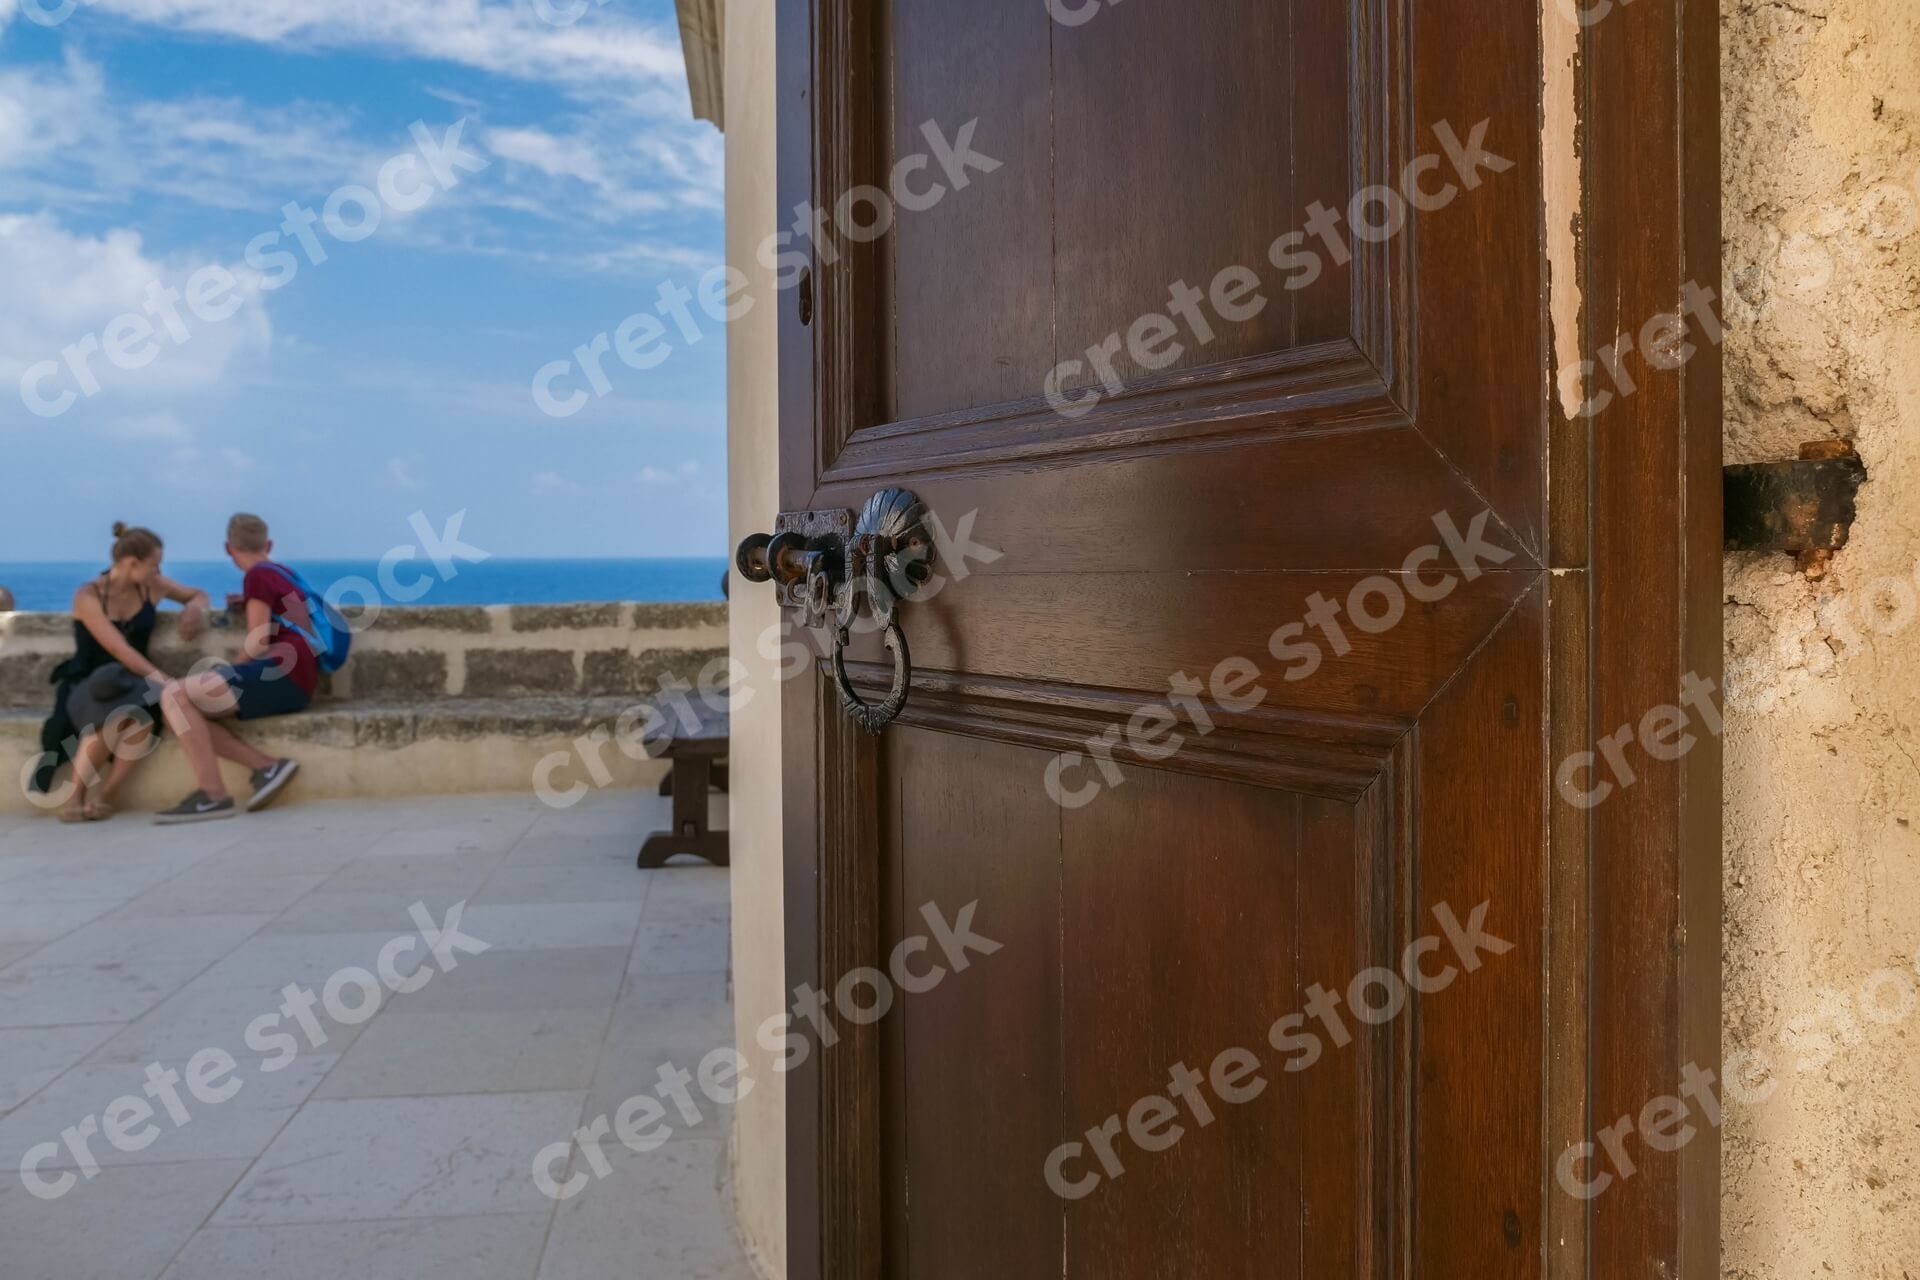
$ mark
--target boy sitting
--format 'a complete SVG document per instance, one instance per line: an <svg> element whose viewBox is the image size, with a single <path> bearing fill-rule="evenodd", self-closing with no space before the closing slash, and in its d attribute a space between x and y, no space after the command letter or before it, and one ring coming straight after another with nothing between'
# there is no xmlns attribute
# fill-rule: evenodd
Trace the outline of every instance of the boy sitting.
<svg viewBox="0 0 1920 1280"><path fill-rule="evenodd" d="M156 822L168 824L234 817L236 807L221 778L218 759L234 760L252 771L253 792L245 806L250 811L262 808L284 787L298 768L297 761L270 757L242 741L220 722L229 719L244 721L299 712L310 704L321 672L316 652L301 632L314 633L304 593L291 574L271 560L272 543L264 520L242 512L229 521L226 551L243 573L247 628L239 663L166 683L160 703L168 725L186 753L199 787L178 804L156 816Z"/></svg>

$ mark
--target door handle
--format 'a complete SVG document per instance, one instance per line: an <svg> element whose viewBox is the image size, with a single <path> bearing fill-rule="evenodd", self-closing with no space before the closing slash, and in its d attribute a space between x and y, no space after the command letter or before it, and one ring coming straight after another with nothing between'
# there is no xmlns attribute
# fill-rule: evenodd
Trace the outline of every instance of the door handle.
<svg viewBox="0 0 1920 1280"><path fill-rule="evenodd" d="M750 583L773 583L779 605L798 610L809 628L833 626L832 664L843 709L868 733L877 734L896 719L909 697L912 659L899 617L899 606L916 597L933 577L937 548L928 528L929 511L913 492L900 489L884 489L873 494L857 517L849 510L782 513L772 534L753 534L740 543L735 566ZM844 653L855 623L864 616L883 629L883 641L893 657L893 681L886 699L869 704L854 690L846 672Z"/></svg>

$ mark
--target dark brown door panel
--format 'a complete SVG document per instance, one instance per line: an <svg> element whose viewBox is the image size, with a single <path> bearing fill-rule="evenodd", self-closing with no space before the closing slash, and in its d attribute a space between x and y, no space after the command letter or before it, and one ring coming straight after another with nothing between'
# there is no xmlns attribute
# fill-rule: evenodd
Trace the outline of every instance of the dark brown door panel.
<svg viewBox="0 0 1920 1280"><path fill-rule="evenodd" d="M1591 422L1568 421L1551 389L1570 340L1549 291L1574 290L1578 345L1672 307L1683 279L1716 286L1713 10L1698 0L1626 7L1580 30L1575 135L1542 136L1543 42L1561 7L1504 0L976 0L780 0L781 205L825 208L910 166L914 189L950 188L876 237L812 245L807 309L780 295L782 509L856 509L879 487L902 486L991 554L902 612L915 673L901 718L876 739L847 722L825 663L784 688L788 985L828 989L925 930L921 907L974 908L974 928L1001 946L815 1054L788 1079L791 1269L798 1279L1122 1277L1714 1277L1718 1153L1709 1134L1590 1203L1557 1189L1557 1154L1717 1057L1717 755L1710 741L1591 812L1556 797L1555 763L1674 695L1684 671L1717 677L1718 367L1711 352ZM875 637L852 639L850 675L876 701L893 670ZM1579 253L1549 270L1549 206L1580 213ZM939 137L997 161L964 175L916 161ZM1549 149L1571 156L1579 191L1546 192ZM1209 677L1235 660L1258 697L1229 696ZM1210 1074L1221 1061L1241 1072L1230 1102ZM1276 240L1318 257L1309 284ZM1311 1063L1285 1027L1318 1033Z"/></svg>

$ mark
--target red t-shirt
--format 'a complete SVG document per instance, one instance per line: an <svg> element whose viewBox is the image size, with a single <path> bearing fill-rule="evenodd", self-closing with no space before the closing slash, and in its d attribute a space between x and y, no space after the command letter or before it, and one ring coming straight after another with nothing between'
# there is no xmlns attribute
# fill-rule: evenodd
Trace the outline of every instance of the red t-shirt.
<svg viewBox="0 0 1920 1280"><path fill-rule="evenodd" d="M260 600L266 603L272 613L283 616L300 626L312 629L303 593L279 567L263 561L245 573L242 595L246 601ZM283 628L275 622L270 624L268 661L276 663L285 677L311 697L316 689L320 672L317 656L301 634Z"/></svg>

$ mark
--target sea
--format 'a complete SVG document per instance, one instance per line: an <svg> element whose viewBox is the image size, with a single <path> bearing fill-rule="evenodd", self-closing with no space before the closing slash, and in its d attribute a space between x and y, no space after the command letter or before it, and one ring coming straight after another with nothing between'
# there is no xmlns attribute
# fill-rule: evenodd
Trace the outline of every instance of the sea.
<svg viewBox="0 0 1920 1280"><path fill-rule="evenodd" d="M423 578L428 588L410 604L423 606L634 601L656 603L720 601L727 561L720 557L603 559L514 559L495 557L482 561L453 561L453 576L442 578L423 556L399 565L392 576L410 590ZM105 569L99 562L0 562L0 585L12 591L19 611L68 612L76 586ZM174 580L206 590L217 607L241 586L241 573L228 561L183 561L168 559L163 570ZM291 565L322 595L338 581L354 577L376 585L380 580L377 560L298 560ZM342 595L350 610L362 596L351 589Z"/></svg>

